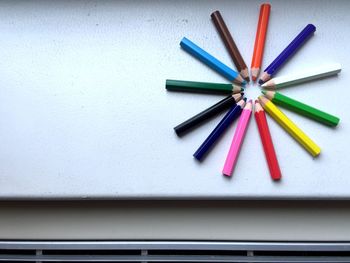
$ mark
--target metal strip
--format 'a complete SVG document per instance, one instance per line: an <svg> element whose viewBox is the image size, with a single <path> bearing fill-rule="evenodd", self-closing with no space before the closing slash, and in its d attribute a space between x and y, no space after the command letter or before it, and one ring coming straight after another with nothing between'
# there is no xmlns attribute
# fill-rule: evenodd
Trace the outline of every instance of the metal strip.
<svg viewBox="0 0 350 263"><path fill-rule="evenodd" d="M10 262L13 261L37 261L48 262L52 261L59 262L126 262L143 262L141 261L150 262L257 262L261 263L276 262L290 263L303 262L314 263L327 262L329 263L350 262L350 257L275 257L255 257L233 256L18 256L14 255L12 256L0 256L0 261Z"/></svg>
<svg viewBox="0 0 350 263"><path fill-rule="evenodd" d="M0 241L0 249L17 249L28 250L32 249L39 250L88 250L92 249L99 250L112 250L116 249L125 250L209 250L240 250L263 251L267 251L271 250L278 251L350 251L350 242L222 242L190 241Z"/></svg>

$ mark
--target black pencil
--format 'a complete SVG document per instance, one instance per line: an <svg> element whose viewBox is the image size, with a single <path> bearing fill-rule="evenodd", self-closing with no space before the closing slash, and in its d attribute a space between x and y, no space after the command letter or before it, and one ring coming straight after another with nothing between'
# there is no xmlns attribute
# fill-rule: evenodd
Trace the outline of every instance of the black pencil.
<svg viewBox="0 0 350 263"><path fill-rule="evenodd" d="M229 108L235 104L242 98L242 94L236 94L228 96L227 97L215 104L194 116L180 124L174 128L175 131L178 136L181 136L213 117L224 110Z"/></svg>

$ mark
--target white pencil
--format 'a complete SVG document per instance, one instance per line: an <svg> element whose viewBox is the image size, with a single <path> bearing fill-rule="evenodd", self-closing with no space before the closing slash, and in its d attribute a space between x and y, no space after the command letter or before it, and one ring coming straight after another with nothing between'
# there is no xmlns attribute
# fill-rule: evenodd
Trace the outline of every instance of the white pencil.
<svg viewBox="0 0 350 263"><path fill-rule="evenodd" d="M270 89L275 89L288 86L297 84L312 80L329 76L334 75L340 72L341 70L341 66L338 62L334 64L326 65L322 66L298 73L292 75L284 76L273 78L262 85L263 88Z"/></svg>

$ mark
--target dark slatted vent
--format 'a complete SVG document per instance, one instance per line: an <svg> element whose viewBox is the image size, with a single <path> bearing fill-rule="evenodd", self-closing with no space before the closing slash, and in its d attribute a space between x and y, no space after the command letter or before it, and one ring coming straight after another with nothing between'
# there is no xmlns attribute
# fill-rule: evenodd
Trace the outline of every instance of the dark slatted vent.
<svg viewBox="0 0 350 263"><path fill-rule="evenodd" d="M199 242L172 242L168 241L152 242L143 241L145 242L120 241L116 242L104 241L83 242L79 241L41 242L17 241L2 241L0 244L0 262L37 262L41 263L48 262L137 262L141 263L156 262L239 262L257 262L261 263L274 262L283 262L287 263L304 262L311 262L315 263L324 262L330 263L335 262L350 262L350 243L304 243L282 242Z"/></svg>

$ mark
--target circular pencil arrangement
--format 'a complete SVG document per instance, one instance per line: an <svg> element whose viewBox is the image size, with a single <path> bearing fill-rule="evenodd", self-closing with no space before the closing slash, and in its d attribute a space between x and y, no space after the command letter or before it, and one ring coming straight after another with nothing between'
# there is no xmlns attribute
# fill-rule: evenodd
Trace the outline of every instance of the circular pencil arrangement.
<svg viewBox="0 0 350 263"><path fill-rule="evenodd" d="M180 124L174 128L177 135L182 136L221 112L228 110L226 114L193 155L197 160L202 161L216 142L235 120L239 119L222 172L226 176L231 176L233 172L253 109L264 151L272 180L281 180L281 172L274 148L265 113L266 112L302 146L315 158L321 153L320 147L310 138L275 105L280 106L328 126L335 126L340 122L339 118L277 92L277 89L336 74L342 70L339 63L326 65L296 74L279 77L273 77L284 64L313 34L317 30L314 25L308 24L290 43L263 72L258 81L262 88L263 95L259 96L253 105L253 101L243 97L245 85L250 81L248 69L222 17L219 11L215 11L211 15L212 20L224 43L238 71L237 72L224 64L188 39L183 37L179 45L187 52L228 79L230 84L215 83L175 80L166 80L166 89L170 91L196 92L214 94L225 94L229 96ZM257 81L260 73L271 6L267 2L261 5L250 72L252 81Z"/></svg>

